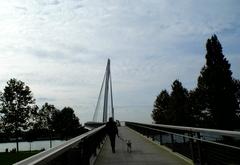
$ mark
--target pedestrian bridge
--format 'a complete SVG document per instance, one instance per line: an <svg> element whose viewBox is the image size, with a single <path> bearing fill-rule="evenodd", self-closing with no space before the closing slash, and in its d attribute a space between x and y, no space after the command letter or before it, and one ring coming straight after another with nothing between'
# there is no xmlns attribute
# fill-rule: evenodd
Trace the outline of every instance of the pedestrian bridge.
<svg viewBox="0 0 240 165"><path fill-rule="evenodd" d="M110 67L110 60L108 60L107 66L97 103L92 122L85 123L93 130L74 138L56 147L40 153L15 164L16 165L76 165L80 164L85 165L119 165L153 165L158 164L169 165L193 164L204 165L240 165L240 132L187 127L169 125L149 124L129 122L125 122L124 126L118 128L121 139L116 138L116 154L111 153L110 145L108 139L106 136L105 123L107 122L108 114L114 119L114 112L112 92L112 85ZM131 140L132 144L132 152L128 153L126 149L126 144L124 140ZM99 114L103 115L101 120L99 120ZM101 106L101 101L103 102L103 106Z"/></svg>
<svg viewBox="0 0 240 165"><path fill-rule="evenodd" d="M93 164L98 165L120 165L141 165L166 164L177 165L181 164L224 165L240 165L240 132L234 131L228 131L198 128L153 124L145 124L141 123L125 122L126 126L118 127L120 138L116 138L116 153L112 154L108 138L106 137L105 124L86 133L72 139L56 147L40 153L15 164L16 165L24 165L28 164L33 165L78 165L76 164L91 165ZM126 144L124 140L131 140L132 144L132 153L127 153Z"/></svg>
<svg viewBox="0 0 240 165"><path fill-rule="evenodd" d="M95 165L154 165L158 164L171 165L184 165L191 164L191 160L178 155L166 148L159 145L159 144L155 143L143 136L129 128L124 126L125 127L119 127L119 134L120 138L116 138L116 153L114 154L112 153L109 140L107 138L107 140L101 151L97 157L95 163ZM131 140L132 145L132 149L131 153L127 152L127 148L126 144L125 139Z"/></svg>

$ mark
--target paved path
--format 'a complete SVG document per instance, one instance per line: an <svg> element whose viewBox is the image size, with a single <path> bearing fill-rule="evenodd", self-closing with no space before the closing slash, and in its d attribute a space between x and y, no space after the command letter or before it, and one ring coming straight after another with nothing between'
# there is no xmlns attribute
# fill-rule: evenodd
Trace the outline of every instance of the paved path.
<svg viewBox="0 0 240 165"><path fill-rule="evenodd" d="M158 164L167 165L187 165L189 164L185 161L184 161L176 156L163 149L158 145L151 142L142 136L127 127L119 127L119 134L122 138L126 139L130 139L132 143L132 152L128 153L126 148L126 143L118 138L116 138L116 152L114 155L111 151L110 143L108 139L98 157L95 163L95 165L146 165L160 165Z"/></svg>

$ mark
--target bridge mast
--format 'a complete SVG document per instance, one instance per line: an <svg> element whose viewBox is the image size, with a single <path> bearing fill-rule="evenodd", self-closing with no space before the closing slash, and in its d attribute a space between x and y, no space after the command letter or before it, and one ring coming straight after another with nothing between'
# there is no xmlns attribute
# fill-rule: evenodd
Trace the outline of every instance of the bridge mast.
<svg viewBox="0 0 240 165"><path fill-rule="evenodd" d="M97 104L95 110L93 117L93 122L97 122L98 120L98 115L100 111L103 112L103 117L101 122L106 123L108 119L108 115L109 113L114 120L114 112L113 103L112 86L112 81L110 67L110 59L108 59L107 65L100 91L98 98ZM101 100L103 95L103 104L102 104ZM109 100L110 98L110 102ZM103 105L103 107L101 106Z"/></svg>
<svg viewBox="0 0 240 165"><path fill-rule="evenodd" d="M108 108L108 99L109 85L110 69L110 59L108 59L106 70L106 74L105 77L106 75L105 79L106 77L105 82L105 87L104 98L103 113L103 122L107 122Z"/></svg>
<svg viewBox="0 0 240 165"><path fill-rule="evenodd" d="M112 88L112 77L110 72L110 87L111 101L111 107L112 117L114 121L114 112L113 101Z"/></svg>

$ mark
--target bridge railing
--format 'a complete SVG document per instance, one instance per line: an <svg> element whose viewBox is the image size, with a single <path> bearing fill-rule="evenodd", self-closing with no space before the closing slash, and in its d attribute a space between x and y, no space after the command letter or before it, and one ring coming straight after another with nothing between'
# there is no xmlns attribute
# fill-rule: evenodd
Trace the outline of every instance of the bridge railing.
<svg viewBox="0 0 240 165"><path fill-rule="evenodd" d="M100 147L104 140L106 135L105 130L105 125L102 126L94 129L86 133L69 140L64 143L60 145L50 149L42 152L19 162L18 162L13 165L67 165L65 164L72 165L78 164L89 165L90 163L90 158L94 155L96 155L97 149Z"/></svg>
<svg viewBox="0 0 240 165"><path fill-rule="evenodd" d="M140 123L126 122L125 124L129 127L159 143L169 148L173 151L181 154L193 160L194 164L208 164L215 165L227 164L225 165L234 164L240 164L240 132L236 131L230 131L210 129L177 126L156 124L144 124Z"/></svg>

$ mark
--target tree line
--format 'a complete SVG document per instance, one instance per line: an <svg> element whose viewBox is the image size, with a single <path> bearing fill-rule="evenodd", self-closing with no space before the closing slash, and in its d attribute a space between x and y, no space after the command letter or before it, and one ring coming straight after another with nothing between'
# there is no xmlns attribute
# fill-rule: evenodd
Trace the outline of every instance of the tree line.
<svg viewBox="0 0 240 165"><path fill-rule="evenodd" d="M19 140L28 141L38 140L45 139L50 139L50 141L53 139L68 139L72 137L76 136L87 131L79 124L79 118L74 114L74 110L70 107L65 107L61 110L58 109L53 105L46 103L40 108L35 104L35 100L29 86L25 85L25 83L20 80L13 78L8 81L2 93L0 91L0 136L1 140L9 141L9 139L15 139L17 144L16 150L19 150L18 144Z"/></svg>
<svg viewBox="0 0 240 165"><path fill-rule="evenodd" d="M197 87L189 91L185 88L179 80L175 80L171 86L173 91L162 90L154 102L154 108L152 112L152 118L156 123L185 126L200 127L231 130L240 129L240 81L233 78L230 68L231 65L225 57L222 51L222 47L216 35L214 35L209 39L207 40L206 47L206 53L205 57L206 61L200 72L197 82Z"/></svg>

